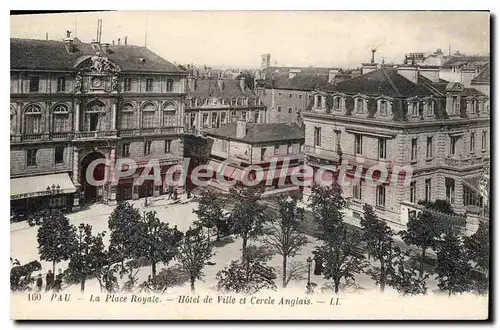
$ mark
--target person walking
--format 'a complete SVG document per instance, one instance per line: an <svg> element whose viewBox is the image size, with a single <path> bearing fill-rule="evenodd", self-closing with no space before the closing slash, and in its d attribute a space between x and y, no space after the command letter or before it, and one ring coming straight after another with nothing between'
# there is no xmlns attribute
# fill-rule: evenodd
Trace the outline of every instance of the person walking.
<svg viewBox="0 0 500 330"><path fill-rule="evenodd" d="M54 272L53 274L51 270L49 270L46 276L46 291L48 291L52 289L54 282Z"/></svg>
<svg viewBox="0 0 500 330"><path fill-rule="evenodd" d="M43 287L43 282L42 275L40 274L38 274L36 282L37 292L41 292Z"/></svg>
<svg viewBox="0 0 500 330"><path fill-rule="evenodd" d="M53 288L55 292L57 292L61 291L63 275L61 268L60 270L59 268L57 276L55 278Z"/></svg>

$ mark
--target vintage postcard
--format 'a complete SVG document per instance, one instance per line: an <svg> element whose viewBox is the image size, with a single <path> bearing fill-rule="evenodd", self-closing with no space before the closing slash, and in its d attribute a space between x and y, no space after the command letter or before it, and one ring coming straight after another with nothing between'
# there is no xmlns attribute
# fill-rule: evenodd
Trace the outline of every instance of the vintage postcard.
<svg viewBox="0 0 500 330"><path fill-rule="evenodd" d="M353 320L376 319L486 320L489 316L490 194L490 13L485 11L438 12L384 11L111 11L47 14L11 15L10 45L10 260L11 318L16 320L113 319L170 320L209 319L302 319Z"/></svg>

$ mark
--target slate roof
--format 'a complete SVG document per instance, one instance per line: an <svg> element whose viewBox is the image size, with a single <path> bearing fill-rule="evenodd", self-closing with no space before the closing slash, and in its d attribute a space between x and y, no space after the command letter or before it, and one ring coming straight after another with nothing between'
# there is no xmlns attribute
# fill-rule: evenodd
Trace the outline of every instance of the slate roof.
<svg viewBox="0 0 500 330"><path fill-rule="evenodd" d="M353 95L358 93L371 96L382 95L393 97L429 96L433 94L429 90L420 84L416 84L401 75L394 69L378 69L363 75L346 80L334 85L330 85L321 90L332 93L336 92L340 92Z"/></svg>
<svg viewBox="0 0 500 330"><path fill-rule="evenodd" d="M196 79L195 84L195 91L188 91L188 98L193 97L221 97L225 98L240 97L246 97L250 99L259 97L249 88L247 86L243 92L240 87L240 83L239 79L233 79L223 78L223 86L222 90L219 88L217 79Z"/></svg>
<svg viewBox="0 0 500 330"><path fill-rule="evenodd" d="M286 140L299 140L304 139L305 135L304 131L301 127L294 123L276 123L254 124L247 123L246 126L247 129L245 137L241 138L236 138L236 122L232 122L221 126L220 128L215 128L206 130L207 135L229 138L251 143L258 143L279 141Z"/></svg>
<svg viewBox="0 0 500 330"><path fill-rule="evenodd" d="M443 64L441 68L450 68L454 66L458 66L468 64L478 65L482 65L486 64L490 61L490 57L488 56L455 56L450 59Z"/></svg>
<svg viewBox="0 0 500 330"><path fill-rule="evenodd" d="M83 58L94 55L96 52L90 43L78 43L75 52L71 53L67 53L64 41L46 40L24 39L10 38L10 53L11 69L46 70L75 70L74 65ZM101 53L120 67L122 71L159 72L180 73L184 72L175 65L167 61L147 48L133 45L109 45L112 53L106 54ZM146 60L141 62L141 58Z"/></svg>
<svg viewBox="0 0 500 330"><path fill-rule="evenodd" d="M279 76L273 75L273 77L268 78L264 81L258 82L260 87L269 88L305 91L311 91L322 87L327 85L328 81L328 75L313 75L298 73L295 77L290 79L288 73L284 75Z"/></svg>
<svg viewBox="0 0 500 330"><path fill-rule="evenodd" d="M490 67L488 64L486 67L482 69L478 75L473 79L472 78L471 84L489 84L490 82Z"/></svg>

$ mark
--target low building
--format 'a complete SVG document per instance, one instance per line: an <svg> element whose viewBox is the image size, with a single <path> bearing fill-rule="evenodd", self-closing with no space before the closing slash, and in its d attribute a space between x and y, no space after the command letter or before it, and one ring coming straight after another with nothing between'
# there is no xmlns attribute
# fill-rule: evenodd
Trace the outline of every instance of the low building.
<svg viewBox="0 0 500 330"><path fill-rule="evenodd" d="M291 182L291 172L303 163L304 133L302 127L295 124L274 123L270 124L251 124L244 121L239 121L224 125L219 128L207 130L207 137L209 148L209 160L207 164L214 172L211 185L223 191L228 191L230 186L226 181L234 181L235 185L245 185L248 181L252 182L256 180L253 186L261 188L266 191L278 192L289 189L297 190L299 188ZM220 173L219 178L216 173Z"/></svg>

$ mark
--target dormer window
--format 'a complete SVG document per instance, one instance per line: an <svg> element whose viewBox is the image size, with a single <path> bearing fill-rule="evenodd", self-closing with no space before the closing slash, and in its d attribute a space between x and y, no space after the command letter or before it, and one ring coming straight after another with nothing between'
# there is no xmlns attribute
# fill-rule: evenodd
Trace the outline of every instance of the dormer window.
<svg viewBox="0 0 500 330"><path fill-rule="evenodd" d="M386 116L388 113L388 101L386 100L380 100L379 103L379 111L380 115Z"/></svg>
<svg viewBox="0 0 500 330"><path fill-rule="evenodd" d="M412 101L410 104L410 115L413 117L418 117L419 115L419 105L418 101Z"/></svg>
<svg viewBox="0 0 500 330"><path fill-rule="evenodd" d="M427 102L426 103L426 115L429 116L434 116L435 111L434 109L434 105L435 105L434 101L430 100Z"/></svg>
<svg viewBox="0 0 500 330"><path fill-rule="evenodd" d="M316 97L316 101L315 106L317 108L321 108L322 106L322 97L321 95L317 95Z"/></svg>
<svg viewBox="0 0 500 330"><path fill-rule="evenodd" d="M365 100L363 98L359 97L355 99L355 112L358 114L362 114L364 112L365 108Z"/></svg>
<svg viewBox="0 0 500 330"><path fill-rule="evenodd" d="M460 112L460 97L455 95L456 96L452 96L452 114L459 114Z"/></svg>

